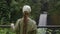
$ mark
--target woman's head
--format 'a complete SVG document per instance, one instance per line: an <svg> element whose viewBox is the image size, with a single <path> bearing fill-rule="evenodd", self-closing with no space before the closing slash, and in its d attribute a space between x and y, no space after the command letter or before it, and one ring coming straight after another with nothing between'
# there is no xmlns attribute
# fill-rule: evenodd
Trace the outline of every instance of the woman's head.
<svg viewBox="0 0 60 34"><path fill-rule="evenodd" d="M31 7L28 5L24 5L22 11L23 9L23 14L25 12L30 13L31 11Z"/></svg>

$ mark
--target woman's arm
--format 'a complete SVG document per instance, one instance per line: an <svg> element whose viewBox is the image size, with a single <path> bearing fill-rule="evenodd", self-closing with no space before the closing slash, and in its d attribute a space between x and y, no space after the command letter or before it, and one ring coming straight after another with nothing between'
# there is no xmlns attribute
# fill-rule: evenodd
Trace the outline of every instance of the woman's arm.
<svg viewBox="0 0 60 34"><path fill-rule="evenodd" d="M14 23L11 24L11 28L14 32L15 31L19 28L20 24L20 22L19 24L20 19L18 19L15 26L14 27Z"/></svg>
<svg viewBox="0 0 60 34"><path fill-rule="evenodd" d="M18 19L16 23L14 31L15 29L15 31L19 29L20 29L20 23L21 19Z"/></svg>
<svg viewBox="0 0 60 34"><path fill-rule="evenodd" d="M14 23L11 23L11 29L14 30L15 28Z"/></svg>

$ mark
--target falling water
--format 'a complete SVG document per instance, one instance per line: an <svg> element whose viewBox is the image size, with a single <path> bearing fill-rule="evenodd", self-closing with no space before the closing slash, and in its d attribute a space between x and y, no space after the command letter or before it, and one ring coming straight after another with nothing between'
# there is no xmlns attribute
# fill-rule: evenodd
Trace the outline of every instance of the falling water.
<svg viewBox="0 0 60 34"><path fill-rule="evenodd" d="M39 20L39 22L38 26L46 26L47 20L47 14L41 14Z"/></svg>
<svg viewBox="0 0 60 34"><path fill-rule="evenodd" d="M38 26L46 26L47 20L47 12L42 13L44 14L40 14L39 22ZM46 29L48 28L39 28L40 32L40 34L46 34Z"/></svg>

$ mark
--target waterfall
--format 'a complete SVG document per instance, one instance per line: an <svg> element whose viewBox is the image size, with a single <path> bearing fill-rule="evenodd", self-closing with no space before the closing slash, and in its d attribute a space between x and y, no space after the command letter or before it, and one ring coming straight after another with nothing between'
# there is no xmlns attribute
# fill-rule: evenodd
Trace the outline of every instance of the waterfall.
<svg viewBox="0 0 60 34"><path fill-rule="evenodd" d="M45 12L42 14L40 14L39 22L38 26L46 26L47 24L46 25L47 21L47 13ZM40 32L40 34L46 34L46 29L48 28L39 28Z"/></svg>
<svg viewBox="0 0 60 34"><path fill-rule="evenodd" d="M47 20L47 14L41 14L39 20L39 22L38 26L46 26Z"/></svg>

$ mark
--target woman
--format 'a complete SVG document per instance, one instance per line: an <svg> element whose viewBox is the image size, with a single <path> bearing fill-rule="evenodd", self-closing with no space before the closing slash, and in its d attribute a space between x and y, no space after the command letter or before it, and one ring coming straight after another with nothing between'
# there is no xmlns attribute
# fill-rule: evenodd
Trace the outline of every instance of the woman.
<svg viewBox="0 0 60 34"><path fill-rule="evenodd" d="M31 11L31 7L28 5L24 5L23 8L23 17L20 19L18 19L15 26L14 25L12 22L11 27L16 33L17 34L36 34L37 30L37 26L35 21L30 18L29 19L29 15Z"/></svg>

